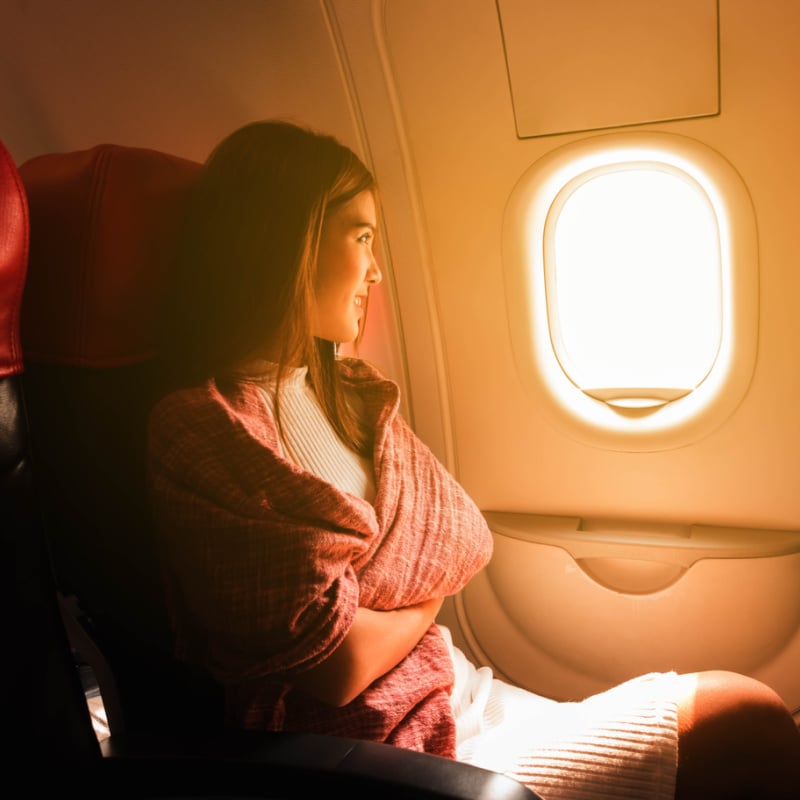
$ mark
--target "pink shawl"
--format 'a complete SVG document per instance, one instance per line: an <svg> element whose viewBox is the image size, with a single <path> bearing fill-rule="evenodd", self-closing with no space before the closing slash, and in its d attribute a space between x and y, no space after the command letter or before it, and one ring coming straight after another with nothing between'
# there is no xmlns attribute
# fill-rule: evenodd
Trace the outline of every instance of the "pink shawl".
<svg viewBox="0 0 800 800"><path fill-rule="evenodd" d="M342 491L280 457L276 429L259 389L249 383L209 384L169 395L155 409L150 419L149 472L152 505L164 558L165 585L180 658L206 667L225 687L229 723L237 727L330 733L385 742L452 757L455 749L454 723L448 698L454 675L446 647L435 625L404 660L344 708L332 708L290 687L290 676L322 662L344 638L358 606L387 610L457 592L491 557L491 536L478 508L398 414L399 388L361 360L341 360L342 378L362 396L368 420L375 428L374 462L377 493L373 504Z"/></svg>

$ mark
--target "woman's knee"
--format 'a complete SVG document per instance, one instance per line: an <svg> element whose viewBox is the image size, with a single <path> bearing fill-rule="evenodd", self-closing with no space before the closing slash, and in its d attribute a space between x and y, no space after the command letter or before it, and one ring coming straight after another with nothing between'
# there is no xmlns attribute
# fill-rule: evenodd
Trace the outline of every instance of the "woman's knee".
<svg viewBox="0 0 800 800"><path fill-rule="evenodd" d="M708 671L680 677L685 689L679 703L679 758L678 781L678 797L792 797L800 780L800 737L787 707L778 694L762 682L740 674L723 671Z"/></svg>
<svg viewBox="0 0 800 800"><path fill-rule="evenodd" d="M784 702L774 690L762 682L739 673L715 670L696 673L680 677L687 689L679 709L679 723L681 730L689 731L703 725L717 723L723 718L728 722L739 720L754 723L761 720L783 719L787 724L791 723L791 716Z"/></svg>

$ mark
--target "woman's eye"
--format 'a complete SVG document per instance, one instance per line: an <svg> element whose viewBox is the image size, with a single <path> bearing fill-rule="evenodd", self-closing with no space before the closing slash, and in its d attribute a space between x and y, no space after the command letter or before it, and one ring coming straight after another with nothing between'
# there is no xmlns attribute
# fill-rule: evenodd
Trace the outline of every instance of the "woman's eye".
<svg viewBox="0 0 800 800"><path fill-rule="evenodd" d="M364 243L368 243L371 241L372 237L372 233L368 231L361 235L358 239L359 242Z"/></svg>

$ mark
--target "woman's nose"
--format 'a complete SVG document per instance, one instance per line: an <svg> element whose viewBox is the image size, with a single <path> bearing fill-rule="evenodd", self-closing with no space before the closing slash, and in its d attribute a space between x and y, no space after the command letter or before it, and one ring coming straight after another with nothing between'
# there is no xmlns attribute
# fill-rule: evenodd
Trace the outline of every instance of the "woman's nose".
<svg viewBox="0 0 800 800"><path fill-rule="evenodd" d="M373 257L370 267L368 269L366 276L366 281L371 284L377 284L381 282L382 278L382 273L376 261Z"/></svg>

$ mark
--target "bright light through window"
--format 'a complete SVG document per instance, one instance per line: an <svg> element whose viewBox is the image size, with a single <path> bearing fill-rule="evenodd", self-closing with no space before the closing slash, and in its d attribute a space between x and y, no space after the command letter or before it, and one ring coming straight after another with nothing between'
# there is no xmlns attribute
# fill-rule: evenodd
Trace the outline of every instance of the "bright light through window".
<svg viewBox="0 0 800 800"><path fill-rule="evenodd" d="M623 131L582 138L547 150L522 173L510 196L503 216L503 261L510 336L519 375L532 400L531 413L546 412L564 433L587 445L623 451L647 451L683 447L722 425L740 405L750 384L757 356L759 296L758 239L752 200L741 175L719 152L683 135L650 131Z"/></svg>
<svg viewBox="0 0 800 800"><path fill-rule="evenodd" d="M545 227L545 271L548 315L555 354L568 377L586 393L613 405L631 407L656 406L685 395L701 383L711 369L719 351L722 332L722 286L719 229L713 207L700 185L690 175L668 164L629 163L598 168L573 179L556 196Z"/></svg>

